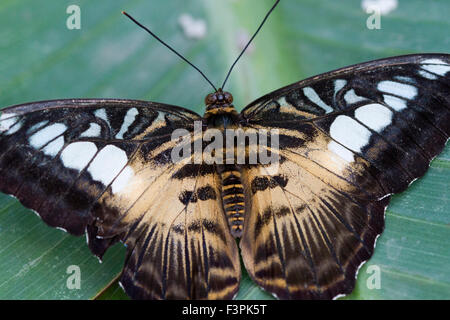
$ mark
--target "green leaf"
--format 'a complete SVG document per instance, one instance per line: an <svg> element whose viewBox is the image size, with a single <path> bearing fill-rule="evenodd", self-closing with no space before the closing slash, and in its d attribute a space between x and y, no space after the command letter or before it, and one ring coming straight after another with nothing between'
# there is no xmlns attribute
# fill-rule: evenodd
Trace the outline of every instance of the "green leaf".
<svg viewBox="0 0 450 320"><path fill-rule="evenodd" d="M183 106L202 113L204 96L212 90L198 73L120 14L122 9L135 16L204 71L213 82L220 86L228 68L239 52L239 39L252 33L274 1L234 1L190 0L153 1L139 0L91 1L3 0L0 5L0 106L60 98L105 97L149 100ZM381 30L370 30L365 26L368 15L361 8L361 1L283 0L234 70L226 89L233 93L238 108L271 91L304 78L351 64L399 54L426 52L450 52L449 2L445 0L422 1L418 0L400 1L399 7L381 19ZM386 230L378 240L374 256L360 269L355 290L347 299L448 299L450 295L450 198L450 151L448 147L433 162L429 171L405 192L394 197L386 213ZM123 266L125 250L119 243L108 251L101 264L90 253L83 238L76 238L48 227L15 199L0 195L0 299L91 299L98 296L102 299L122 299L126 297L114 281ZM178 24L179 16L184 13L207 22L207 36L197 41L187 38ZM238 299L271 299L270 295L259 289L244 271ZM75 3L81 7L81 30L67 30L66 25L66 7ZM67 289L67 282L71 275L66 272L70 265L80 266L81 289ZM381 289L369 289L375 270L381 271Z"/></svg>

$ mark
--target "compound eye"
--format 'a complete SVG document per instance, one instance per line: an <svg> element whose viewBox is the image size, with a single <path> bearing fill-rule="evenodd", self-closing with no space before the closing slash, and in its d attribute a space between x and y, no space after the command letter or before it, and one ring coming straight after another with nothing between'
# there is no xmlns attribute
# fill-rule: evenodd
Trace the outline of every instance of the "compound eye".
<svg viewBox="0 0 450 320"><path fill-rule="evenodd" d="M205 103L206 105L210 105L215 103L217 102L217 98L215 94L213 92L212 94L208 94L205 99Z"/></svg>
<svg viewBox="0 0 450 320"><path fill-rule="evenodd" d="M233 102L233 98L231 94L227 92L225 92L224 95L224 97L227 103L231 103Z"/></svg>

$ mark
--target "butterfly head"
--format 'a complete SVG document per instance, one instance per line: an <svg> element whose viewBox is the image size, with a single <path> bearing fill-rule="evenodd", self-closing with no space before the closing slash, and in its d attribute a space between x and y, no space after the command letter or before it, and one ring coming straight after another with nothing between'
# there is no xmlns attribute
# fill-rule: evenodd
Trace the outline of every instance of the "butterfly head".
<svg viewBox="0 0 450 320"><path fill-rule="evenodd" d="M208 94L205 99L205 103L207 107L207 109L212 108L214 108L232 106L233 98L233 96L228 92L223 91L219 88L216 92Z"/></svg>
<svg viewBox="0 0 450 320"><path fill-rule="evenodd" d="M205 99L206 109L206 116L216 115L221 114L228 113L232 113L236 112L232 103L233 101L233 96L228 92L221 90L223 89L218 89L216 92L208 94Z"/></svg>

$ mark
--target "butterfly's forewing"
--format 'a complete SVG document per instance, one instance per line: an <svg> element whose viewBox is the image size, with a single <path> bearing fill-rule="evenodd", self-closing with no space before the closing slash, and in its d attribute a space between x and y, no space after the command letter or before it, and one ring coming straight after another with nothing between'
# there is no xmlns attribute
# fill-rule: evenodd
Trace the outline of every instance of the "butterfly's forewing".
<svg viewBox="0 0 450 320"><path fill-rule="evenodd" d="M384 211L389 201L389 195L405 190L411 182L425 173L431 160L442 150L450 134L450 55L413 55L387 59L357 65L314 77L278 90L250 104L241 114L243 125L253 128L279 129L280 163L277 173L263 166L244 168L244 181L248 202L243 237L240 244L244 262L252 278L264 288L282 298L332 298L340 294L352 292L356 272L361 263L372 255L376 238L382 231L384 224Z"/></svg>
<svg viewBox="0 0 450 320"><path fill-rule="evenodd" d="M185 109L148 102L125 100L63 100L20 105L2 110L0 121L0 191L16 196L25 206L34 210L51 226L65 229L72 234L79 235L87 231L89 247L95 255L102 256L106 249L120 239L128 246L128 257L122 277L123 286L132 298L231 298L237 289L240 273L236 246L227 232L227 226L220 209L220 201L210 195L217 192L216 180L214 169L201 170L185 167L184 162L172 163L171 152L177 141L171 141L171 133L179 127L192 133L193 121L201 119L198 115ZM226 277L217 276L218 264L224 268ZM183 179L179 179L180 172L191 172ZM192 198L185 195L189 193L195 194Z"/></svg>
<svg viewBox="0 0 450 320"><path fill-rule="evenodd" d="M39 213L45 222L53 226L64 228L70 233L78 235L82 234L90 218L88 213L102 195L121 189L133 169L128 166L153 142L155 148L170 140L170 131L165 124L169 120L172 126L184 127L195 114L184 114L182 110L168 112L154 104L113 100L62 100L21 105L2 109L0 121L0 170L2 177L0 181L0 189L4 192L16 196L23 204ZM144 147L143 139L150 139ZM171 120L164 118L169 115Z"/></svg>

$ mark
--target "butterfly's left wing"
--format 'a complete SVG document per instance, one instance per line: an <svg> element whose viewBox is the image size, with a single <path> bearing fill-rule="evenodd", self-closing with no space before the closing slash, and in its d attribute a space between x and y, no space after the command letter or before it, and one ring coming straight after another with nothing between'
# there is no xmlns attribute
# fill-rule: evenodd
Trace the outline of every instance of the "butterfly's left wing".
<svg viewBox="0 0 450 320"><path fill-rule="evenodd" d="M311 78L278 90L257 100L241 112L241 123L243 127L279 130L279 151L280 159L278 171L274 172L274 167L250 166L243 169L243 180L248 201L243 236L240 244L245 265L251 276L259 285L281 298L332 298L352 291L358 267L372 255L376 238L382 231L384 224L384 212L391 194L405 190L411 182L425 173L431 160L442 150L450 134L450 56L443 54L428 54L397 57L360 64Z"/></svg>
<svg viewBox="0 0 450 320"><path fill-rule="evenodd" d="M126 100L66 100L39 102L1 109L0 126L0 191L16 196L26 207L33 209L49 226L61 228L76 236L86 232L91 251L99 257L114 243L120 240L127 245L127 257L121 279L125 291L133 298L171 299L232 298L237 290L240 277L240 266L236 244L230 235L219 197L219 179L213 167L192 166L182 161L173 161L171 154L179 140L171 140L175 129L184 129L181 141L193 142L194 121L202 120L197 114L182 108L149 102Z"/></svg>

